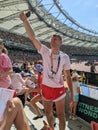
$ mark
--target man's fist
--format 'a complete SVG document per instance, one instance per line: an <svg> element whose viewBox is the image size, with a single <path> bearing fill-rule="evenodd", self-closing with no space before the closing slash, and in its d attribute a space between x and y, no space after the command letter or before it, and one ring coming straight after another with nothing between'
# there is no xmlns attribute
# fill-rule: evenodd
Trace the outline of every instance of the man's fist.
<svg viewBox="0 0 98 130"><path fill-rule="evenodd" d="M27 19L26 13L22 12L23 13L20 13L19 17L24 23L25 19L26 21Z"/></svg>

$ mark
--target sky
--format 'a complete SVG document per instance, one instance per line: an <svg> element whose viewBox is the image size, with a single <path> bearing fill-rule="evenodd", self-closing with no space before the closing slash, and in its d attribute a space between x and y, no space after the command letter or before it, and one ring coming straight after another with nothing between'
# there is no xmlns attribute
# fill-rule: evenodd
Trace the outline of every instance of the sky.
<svg viewBox="0 0 98 130"><path fill-rule="evenodd" d="M59 1L64 9L68 12L70 16L76 20L79 24L89 29L94 30L98 32L98 0L59 0Z"/></svg>

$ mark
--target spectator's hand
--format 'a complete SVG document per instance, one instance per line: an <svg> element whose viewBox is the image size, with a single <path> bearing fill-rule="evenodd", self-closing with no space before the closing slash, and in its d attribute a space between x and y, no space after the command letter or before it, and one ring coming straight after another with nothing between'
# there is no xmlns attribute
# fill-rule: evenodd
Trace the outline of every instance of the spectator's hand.
<svg viewBox="0 0 98 130"><path fill-rule="evenodd" d="M27 20L26 14L23 12L21 14L20 12L19 18L24 22L26 20Z"/></svg>
<svg viewBox="0 0 98 130"><path fill-rule="evenodd" d="M4 120L7 119L9 119L13 110L14 110L15 106L13 102L14 101L8 101L4 112Z"/></svg>
<svg viewBox="0 0 98 130"><path fill-rule="evenodd" d="M12 114L13 109L14 111L15 106L13 102L12 101L8 101L4 112L3 119L4 120L0 121L0 127L1 129L0 130L3 130L3 126L5 129L5 125L10 118Z"/></svg>

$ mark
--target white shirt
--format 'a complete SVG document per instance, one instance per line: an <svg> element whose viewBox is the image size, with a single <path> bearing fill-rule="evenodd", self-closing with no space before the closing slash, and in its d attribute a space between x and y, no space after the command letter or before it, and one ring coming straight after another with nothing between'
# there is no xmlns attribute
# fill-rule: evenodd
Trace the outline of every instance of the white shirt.
<svg viewBox="0 0 98 130"><path fill-rule="evenodd" d="M70 60L68 55L60 51L59 56L60 54L60 62L58 70L56 74L52 75L51 68L51 57L50 59L51 53L51 49L50 49L44 45L42 45L41 50L38 52L42 55L43 61L43 79L42 84L46 85L53 88L60 88L64 86L64 83L62 75L62 71L65 70L70 70ZM53 70L56 71L58 63L58 54L56 55L51 54L53 55ZM54 78L51 78L52 77Z"/></svg>
<svg viewBox="0 0 98 130"><path fill-rule="evenodd" d="M26 81L26 85L31 88L35 88L36 86L34 82L33 82L29 79L27 80Z"/></svg>
<svg viewBox="0 0 98 130"><path fill-rule="evenodd" d="M78 81L72 81L73 89L73 95L75 95L79 94L77 90L79 87L80 86Z"/></svg>
<svg viewBox="0 0 98 130"><path fill-rule="evenodd" d="M23 89L24 84L25 86L25 81L22 77L20 73L13 73L11 76L11 84L13 88L13 89L18 90L16 89L21 89L19 90Z"/></svg>

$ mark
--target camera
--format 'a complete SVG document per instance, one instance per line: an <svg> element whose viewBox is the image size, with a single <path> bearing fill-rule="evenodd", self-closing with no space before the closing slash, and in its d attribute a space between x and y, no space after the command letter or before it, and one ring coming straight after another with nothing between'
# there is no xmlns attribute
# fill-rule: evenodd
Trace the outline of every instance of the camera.
<svg viewBox="0 0 98 130"><path fill-rule="evenodd" d="M29 10L26 14L26 17L30 17L31 14Z"/></svg>

